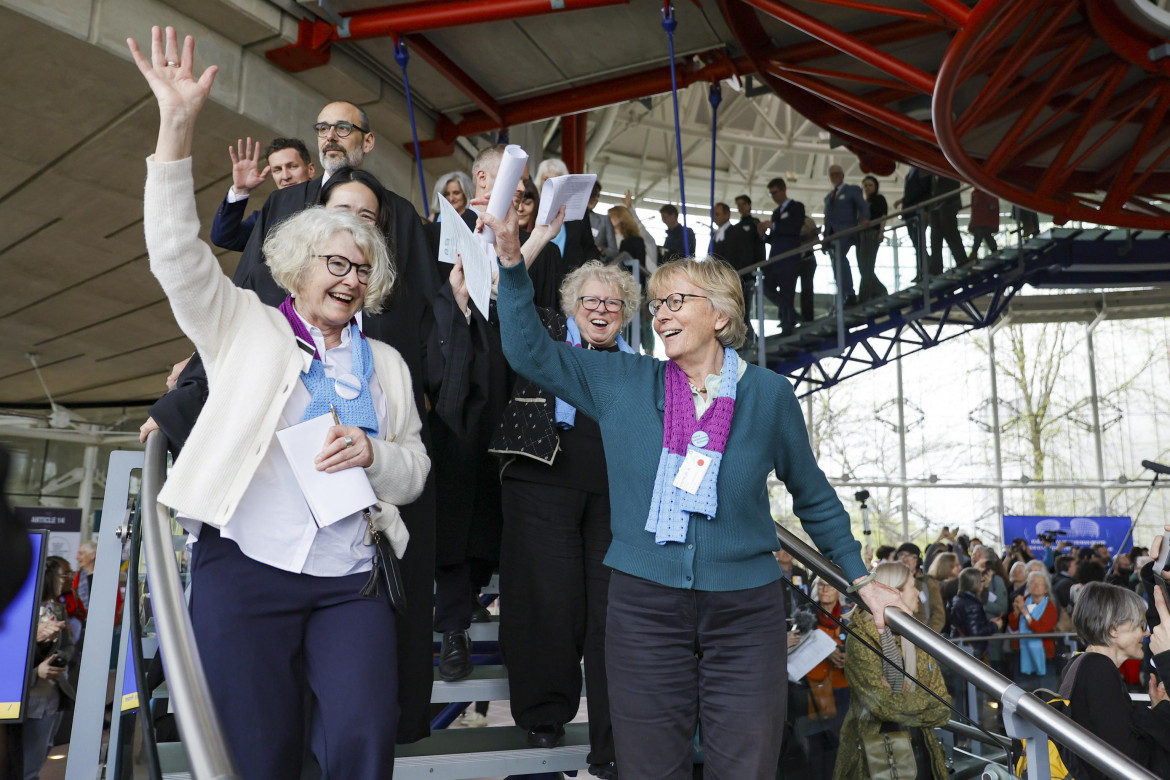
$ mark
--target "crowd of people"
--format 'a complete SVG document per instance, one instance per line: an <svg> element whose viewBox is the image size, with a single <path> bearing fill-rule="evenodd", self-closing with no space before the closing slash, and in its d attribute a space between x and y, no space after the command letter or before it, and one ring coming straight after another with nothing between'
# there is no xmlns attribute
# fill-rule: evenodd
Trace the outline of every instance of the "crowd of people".
<svg viewBox="0 0 1170 780"><path fill-rule="evenodd" d="M919 621L962 645L973 656L1046 700L1067 702L1067 714L1161 776L1170 776L1170 709L1159 671L1170 666L1170 619L1148 547L1136 546L1113 555L1105 544L1073 548L1046 537L1037 556L1024 539L1014 539L1000 554L989 545L945 527L924 553L915 543L879 547L870 562L879 580L903 593L906 607ZM891 633L876 631L870 614L853 606L826 583L813 579L783 550L777 553L792 622L788 648L800 648L807 633L818 629L831 637L836 647L790 693L791 746L812 769L809 777L860 778L870 776L865 741L886 732L907 732L922 777L950 777L931 727L968 715L965 679ZM1104 778L1100 772L1063 748L1061 755L1076 777ZM1149 693L1150 706L1132 703L1129 693Z"/></svg>
<svg viewBox="0 0 1170 780"><path fill-rule="evenodd" d="M1138 554L1098 562L1099 552L1035 561L1017 544L1003 555L948 530L924 552L910 542L863 558L843 506L814 459L799 407L788 381L738 357L750 329L741 268L807 244L819 230L779 178L767 185L777 208L766 222L752 216L750 198L716 206L710 258L696 261L696 239L669 204L660 211L668 236L659 248L637 218L632 195L600 215L596 185L585 219L537 224L543 182L568 170L552 158L521 179L504 219L485 212L504 154L500 145L483 149L470 167L435 182L432 221L361 168L377 137L364 110L349 101L329 102L313 123L320 171L301 141L279 138L264 150L249 138L230 149L233 183L212 220L212 243L243 253L231 280L200 235L191 158L198 116L217 71L193 72L194 41L154 28L149 55L127 43L160 108L159 136L147 166L144 224L151 268L196 353L177 365L141 434L162 430L177 458L160 497L189 533L191 617L209 687L243 778L296 778L310 753L329 778L391 776L396 744L427 736L432 672L453 683L474 671L469 625L486 617L478 596L494 572L500 572L500 650L509 675L511 713L532 747L556 748L580 706L583 658L590 730L589 770L596 778L689 777L698 751L712 776L773 777L794 710L816 723L801 739L819 776L868 777L873 771L862 745L890 738L886 724L902 726L922 777L947 776L933 727L946 721L948 691L939 663L886 628L886 608L912 611L931 628L957 638L1016 631L1020 638L971 644L971 652L1033 686L1052 685L1064 659L1044 634L1096 590L1082 574L1137 588ZM47 577L26 748L42 756L72 688L65 672L81 637L89 580L56 569ZM833 165L823 212L833 273L847 305L886 293L873 271L881 222L889 210L875 177L855 186ZM330 473L361 469L377 501L372 507L328 519L311 509L275 432L330 415L312 466ZM462 263L439 263L442 198L471 229L491 228L499 264L486 311L472 301ZM765 484L772 472L787 486L803 529L851 583L846 593L801 571L777 545ZM766 267L765 288L787 331L796 323L795 281L802 280L801 319L812 319L810 254ZM807 707L792 708L784 651L812 630L830 635L833 647L804 678ZM640 354L621 335L644 302L667 359ZM934 252L918 254L924 270L954 231L941 205L929 213ZM251 194L270 174L278 189L248 215ZM641 287L623 266L631 261L653 272ZM847 256L851 247L859 257L856 295ZM955 189L920 170L935 192ZM435 659L431 632L443 637Z"/></svg>

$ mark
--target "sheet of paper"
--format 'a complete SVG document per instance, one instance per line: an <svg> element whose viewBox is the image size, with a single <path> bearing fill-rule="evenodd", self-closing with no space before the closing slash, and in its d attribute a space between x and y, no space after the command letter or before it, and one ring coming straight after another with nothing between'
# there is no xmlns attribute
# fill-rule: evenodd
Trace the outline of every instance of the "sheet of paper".
<svg viewBox="0 0 1170 780"><path fill-rule="evenodd" d="M376 504L377 500L364 469L356 467L332 473L316 470L314 460L324 445L329 428L334 424L332 414L328 413L278 431L277 437L294 475L319 526L325 527Z"/></svg>
<svg viewBox="0 0 1170 780"><path fill-rule="evenodd" d="M536 225L548 225L558 212L562 206L566 207L565 221L580 220L584 218L596 178L596 174L571 174L547 179L542 188Z"/></svg>
<svg viewBox="0 0 1170 780"><path fill-rule="evenodd" d="M440 198L441 230L439 249L439 262L454 264L457 258L462 258L464 274L470 296L477 309L486 316L490 300L493 270L496 262L494 254L478 235L473 232L445 198Z"/></svg>
<svg viewBox="0 0 1170 780"><path fill-rule="evenodd" d="M813 630L804 636L800 644L790 650L788 654L788 676L791 681L796 682L803 678L815 667L829 656L837 647L835 640L822 630Z"/></svg>
<svg viewBox="0 0 1170 780"><path fill-rule="evenodd" d="M503 222L513 203L516 189L528 161L528 154L518 145L513 144L506 146L502 155L493 188L486 211ZM494 233L485 226L481 234L487 244L494 245Z"/></svg>

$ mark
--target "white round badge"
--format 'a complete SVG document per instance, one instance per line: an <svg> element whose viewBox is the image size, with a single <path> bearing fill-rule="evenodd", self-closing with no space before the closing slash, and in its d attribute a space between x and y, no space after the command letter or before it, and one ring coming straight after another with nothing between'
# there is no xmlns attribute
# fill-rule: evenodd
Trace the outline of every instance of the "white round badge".
<svg viewBox="0 0 1170 780"><path fill-rule="evenodd" d="M709 435L704 431L700 430L695 432L694 432L691 438L691 442L694 446L702 448L702 447L706 447L709 442Z"/></svg>
<svg viewBox="0 0 1170 780"><path fill-rule="evenodd" d="M351 374L343 374L335 378L335 391L340 398L347 400L352 400L358 397L361 391L361 382L357 377Z"/></svg>

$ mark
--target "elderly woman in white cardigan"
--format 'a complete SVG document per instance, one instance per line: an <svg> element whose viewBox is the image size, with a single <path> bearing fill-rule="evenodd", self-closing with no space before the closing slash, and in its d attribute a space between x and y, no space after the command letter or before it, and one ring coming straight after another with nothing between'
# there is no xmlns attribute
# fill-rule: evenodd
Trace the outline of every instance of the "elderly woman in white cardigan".
<svg viewBox="0 0 1170 780"><path fill-rule="evenodd" d="M406 366L394 348L364 338L355 316L363 309L376 313L395 278L383 237L351 213L310 209L284 222L269 236L264 248L275 279L291 293L279 310L234 287L199 236L190 153L195 119L210 90L216 69L211 66L197 80L192 73L194 41L188 36L180 53L174 30L154 28L149 62L131 39L127 45L160 105L160 128L155 154L148 161L144 222L151 269L165 290L178 323L203 356L209 377L209 399L160 496L199 539L193 547L191 613L200 652L215 703L243 779L300 777L306 717L310 717L310 745L326 777L390 777L393 767L397 709L395 615L385 593L365 596L375 554L370 532L384 534L399 557L409 539L396 507L419 496L429 467ZM313 462L319 471L364 468L377 499L368 521L360 512L323 526L309 509L274 432L328 412L335 407L342 423L332 426Z"/></svg>

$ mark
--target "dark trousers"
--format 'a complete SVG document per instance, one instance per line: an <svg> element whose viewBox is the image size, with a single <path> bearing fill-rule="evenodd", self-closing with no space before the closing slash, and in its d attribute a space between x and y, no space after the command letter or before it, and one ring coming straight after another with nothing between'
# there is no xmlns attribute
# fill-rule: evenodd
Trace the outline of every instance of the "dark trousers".
<svg viewBox="0 0 1170 780"><path fill-rule="evenodd" d="M506 478L502 484L503 528L500 570L501 623L500 648L509 678L511 712L518 725L529 730L540 725L565 723L575 718L581 700L581 661L583 657L591 748L588 759L590 764L605 764L615 759L605 660L606 622L610 570L602 563L611 541L609 495Z"/></svg>
<svg viewBox="0 0 1170 780"><path fill-rule="evenodd" d="M772 780L776 774L786 710L786 623L780 582L741 591L709 592L672 588L614 571L611 579L606 654L610 685L611 712L617 746L617 765L622 776L648 780L689 780L692 775L692 748L697 726L701 726L701 740L706 759L703 776L708 780Z"/></svg>
<svg viewBox="0 0 1170 780"><path fill-rule="evenodd" d="M907 232L915 251L917 272L919 277L923 276L928 268L931 275L941 273L941 261L934 261L927 250L925 238L926 219L917 213L909 214L904 217Z"/></svg>
<svg viewBox="0 0 1170 780"><path fill-rule="evenodd" d="M940 269L942 265L942 247L944 240L951 252L955 267L967 263L967 254L960 233L957 220L957 208L944 204L932 210L930 219L931 235L931 254L935 259L935 263Z"/></svg>
<svg viewBox="0 0 1170 780"><path fill-rule="evenodd" d="M249 559L233 541L221 538L215 529L204 525L193 553L190 611L195 634L214 703L242 778L249 780L300 778L304 752L306 691L312 691L309 738L312 751L328 780L392 777L398 716L395 617L384 595L366 598L359 594L369 575L363 573L340 577L316 577L283 571Z"/></svg>
<svg viewBox="0 0 1170 780"><path fill-rule="evenodd" d="M981 244L986 244L988 248L989 254L994 254L999 250L994 235L996 231L991 228L976 227L969 230L975 239L970 254L972 258L977 257L979 248Z"/></svg>
<svg viewBox="0 0 1170 780"><path fill-rule="evenodd" d="M801 257L794 256L765 267L763 280L765 296L778 307L782 332L787 333L793 330L795 323L795 285L800 271Z"/></svg>
<svg viewBox="0 0 1170 780"><path fill-rule="evenodd" d="M470 626L472 614L472 597L471 568L469 562L465 561L457 564L445 566L435 566L435 588L434 631L439 632L467 630Z"/></svg>
<svg viewBox="0 0 1170 780"><path fill-rule="evenodd" d="M859 275L858 296L859 300L863 301L886 296L889 292L877 277L875 270L877 253L882 239L882 232L877 229L863 231L858 234L857 254Z"/></svg>
<svg viewBox="0 0 1170 780"><path fill-rule="evenodd" d="M848 258L848 250L855 245L855 234L828 243L827 248L831 256L834 275L839 294L843 300L854 297L855 293L852 274Z"/></svg>
<svg viewBox="0 0 1170 780"><path fill-rule="evenodd" d="M817 266L815 256L811 251L802 256L799 265L798 275L801 288L800 297L801 319L805 322L812 322L815 318L815 305L813 281Z"/></svg>

